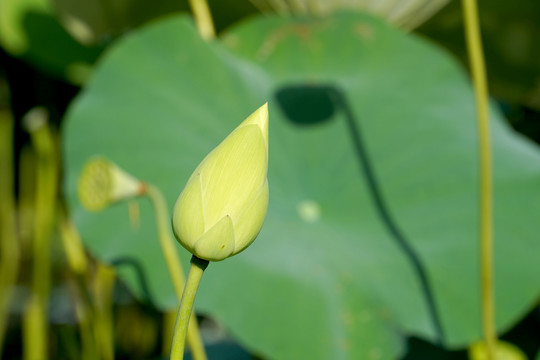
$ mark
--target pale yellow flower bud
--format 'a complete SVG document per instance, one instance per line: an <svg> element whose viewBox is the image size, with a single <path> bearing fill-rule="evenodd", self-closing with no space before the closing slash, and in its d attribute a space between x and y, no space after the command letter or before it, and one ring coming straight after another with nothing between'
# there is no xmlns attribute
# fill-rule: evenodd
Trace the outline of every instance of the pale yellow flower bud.
<svg viewBox="0 0 540 360"><path fill-rule="evenodd" d="M269 195L267 178L268 156L268 106L264 104L239 125L226 139L205 157L188 180L175 205L172 220L175 236L186 249L199 258L211 261L219 261L243 251L255 240L263 224L267 210Z"/></svg>
<svg viewBox="0 0 540 360"><path fill-rule="evenodd" d="M140 181L124 171L112 162L102 157L96 157L87 162L81 173L78 183L78 191L79 199L84 208L91 211L98 211L113 203L140 195L144 192L144 184Z"/></svg>

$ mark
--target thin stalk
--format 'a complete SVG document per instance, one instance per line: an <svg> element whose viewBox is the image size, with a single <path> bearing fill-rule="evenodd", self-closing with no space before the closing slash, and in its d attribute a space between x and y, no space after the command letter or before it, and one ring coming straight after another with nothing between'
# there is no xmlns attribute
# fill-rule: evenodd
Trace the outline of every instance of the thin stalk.
<svg viewBox="0 0 540 360"><path fill-rule="evenodd" d="M170 217L167 209L167 205L163 195L154 185L146 184L145 189L145 193L153 203L156 216L156 220L161 249L166 262L169 273L171 277L179 303L181 300L185 282L185 277L176 248L176 242L172 237L170 231ZM193 360L206 360L207 358L204 347L195 316L189 323L189 330L187 334L187 341L193 355Z"/></svg>
<svg viewBox="0 0 540 360"><path fill-rule="evenodd" d="M188 0L195 19L199 33L203 39L208 40L215 38L216 34L210 10L208 4L206 0Z"/></svg>
<svg viewBox="0 0 540 360"><path fill-rule="evenodd" d="M43 340L47 336L46 321L43 316L44 312L43 307L35 296L32 296L26 306L23 316L22 330L23 340L23 360L31 360L48 359L47 343Z"/></svg>
<svg viewBox="0 0 540 360"><path fill-rule="evenodd" d="M10 112L5 110L0 110L0 160L2 171L0 175L0 295L0 358L1 358L5 335L7 328L11 301L13 296L14 286L18 276L19 269L20 249L19 240L16 234L16 223L14 189L14 171L13 148L13 118Z"/></svg>
<svg viewBox="0 0 540 360"><path fill-rule="evenodd" d="M82 360L93 360L99 358L97 350L92 321L92 307L89 299L86 293L87 276L89 267L80 236L75 226L67 214L67 211L64 206L59 206L59 212L61 216L60 223L60 231L62 241L70 269L75 278L72 284L76 314L78 322L80 334L82 351Z"/></svg>
<svg viewBox="0 0 540 360"><path fill-rule="evenodd" d="M191 266L189 271L187 281L183 293L178 312L172 344L170 360L183 360L186 336L188 325L190 319L196 294L204 271L210 262L200 259L195 256L193 256L191 260Z"/></svg>
<svg viewBox="0 0 540 360"><path fill-rule="evenodd" d="M47 123L47 114L41 109L36 109L25 118L30 131L31 141L37 156L37 175L32 253L33 260L32 279L32 295L25 314L24 345L24 360L31 360L38 359L44 360L48 358L47 346L48 342L47 307L51 277L51 265L50 246L55 206L58 174L57 160L53 137Z"/></svg>
<svg viewBox="0 0 540 360"><path fill-rule="evenodd" d="M480 172L480 247L481 281L482 321L484 339L489 360L495 359L495 351L496 335L494 315L494 292L493 269L493 226L492 214L493 208L492 191L492 158L490 137L487 80L478 17L477 5L475 0L462 0L466 40L475 92L479 146Z"/></svg>
<svg viewBox="0 0 540 360"><path fill-rule="evenodd" d="M100 357L100 359L107 360L114 360L114 342L112 304L112 295L114 287L115 277L115 273L114 268L103 264L97 264L96 272L93 287L93 293L95 306L94 329L94 335Z"/></svg>
<svg viewBox="0 0 540 360"><path fill-rule="evenodd" d="M133 230L137 230L140 226L140 210L138 202L134 199L128 202L128 209L129 219L130 225Z"/></svg>
<svg viewBox="0 0 540 360"><path fill-rule="evenodd" d="M162 340L162 357L164 358L168 356L171 352L171 339L173 338L176 318L177 310L166 311L163 315L163 320L162 331L163 335ZM190 330L188 327L188 335Z"/></svg>
<svg viewBox="0 0 540 360"><path fill-rule="evenodd" d="M72 281L76 284L71 285L76 289L74 290L75 296L75 310L77 318L81 342L81 360L96 360L100 358L96 344L94 333L92 311L88 301L86 301L81 293L84 290L80 288L78 281Z"/></svg>
<svg viewBox="0 0 540 360"><path fill-rule="evenodd" d="M177 297L181 299L185 281L185 277L177 251L175 246L176 242L172 238L170 232L170 218L168 214L166 202L161 191L154 186L146 183L145 191L144 193L151 200L156 216L157 227L161 249L167 265Z"/></svg>
<svg viewBox="0 0 540 360"><path fill-rule="evenodd" d="M36 181L36 156L31 146L25 144L20 151L18 161L18 200L16 203L17 208L16 212L18 236L20 245L20 254L30 254L33 236L34 220L35 210L34 212L35 203Z"/></svg>
<svg viewBox="0 0 540 360"><path fill-rule="evenodd" d="M72 272L78 276L84 276L86 273L88 268L88 264L80 236L75 226L69 217L68 217L66 209L62 206L59 207L59 212L61 216L60 223L60 230L62 242L69 266Z"/></svg>

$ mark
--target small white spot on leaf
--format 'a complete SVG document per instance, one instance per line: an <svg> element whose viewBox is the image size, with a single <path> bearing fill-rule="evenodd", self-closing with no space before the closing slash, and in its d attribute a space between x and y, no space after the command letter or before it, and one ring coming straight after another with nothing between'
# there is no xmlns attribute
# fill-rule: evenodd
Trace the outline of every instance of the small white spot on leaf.
<svg viewBox="0 0 540 360"><path fill-rule="evenodd" d="M321 211L319 204L314 201L310 200L303 200L297 204L297 211L300 218L306 222L311 223L315 223L320 219Z"/></svg>

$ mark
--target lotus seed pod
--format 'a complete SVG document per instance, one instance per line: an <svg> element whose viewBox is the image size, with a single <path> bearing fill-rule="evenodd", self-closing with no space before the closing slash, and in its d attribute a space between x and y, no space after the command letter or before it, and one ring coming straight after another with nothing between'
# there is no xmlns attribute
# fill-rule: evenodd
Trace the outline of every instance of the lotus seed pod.
<svg viewBox="0 0 540 360"><path fill-rule="evenodd" d="M177 239L186 249L199 258L211 261L221 261L242 251L253 242L261 230L267 211L269 192L267 178L268 156L268 106L264 104L239 125L229 136L203 159L188 180L175 205L172 220L173 229Z"/></svg>
<svg viewBox="0 0 540 360"><path fill-rule="evenodd" d="M126 199L141 195L144 190L144 184L140 181L124 171L115 164L107 159L102 157L96 157L87 162L81 173L78 183L78 191L79 199L83 207L90 211L99 211L113 203Z"/></svg>

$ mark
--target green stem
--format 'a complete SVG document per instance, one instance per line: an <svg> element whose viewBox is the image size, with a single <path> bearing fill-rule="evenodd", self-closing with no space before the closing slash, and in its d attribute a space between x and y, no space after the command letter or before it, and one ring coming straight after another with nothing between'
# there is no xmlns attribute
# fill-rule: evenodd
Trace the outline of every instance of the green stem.
<svg viewBox="0 0 540 360"><path fill-rule="evenodd" d="M53 136L47 123L47 115L44 109L36 109L27 115L25 120L30 131L31 140L37 156L37 162L35 212L34 231L33 237L32 252L34 262L32 272L32 298L29 304L28 311L25 315L25 323L28 327L24 331L25 337L24 358L28 360L39 359L44 360L48 359L47 350L48 340L47 305L50 288L51 268L50 246L55 208L58 173L57 161Z"/></svg>
<svg viewBox="0 0 540 360"><path fill-rule="evenodd" d="M70 281L79 328L81 341L82 355L82 360L94 360L99 358L93 331L92 322L92 308L90 300L86 292L88 269L88 264L80 236L75 226L69 217L64 203L57 208L60 215L60 232L62 241L70 269L74 278Z"/></svg>
<svg viewBox="0 0 540 360"><path fill-rule="evenodd" d="M487 350L488 360L493 360L495 356L496 333L494 315L493 253L492 194L492 155L491 151L487 83L485 65L479 25L477 5L475 0L463 0L463 14L465 21L465 32L472 75L475 91L479 144L480 170L480 247L481 281L482 320L484 339Z"/></svg>
<svg viewBox="0 0 540 360"><path fill-rule="evenodd" d="M171 339L173 338L177 311L176 309L174 310L168 310L163 314L162 343L162 359L170 355L171 351ZM189 334L189 327L188 332ZM193 318L193 313L192 316Z"/></svg>
<svg viewBox="0 0 540 360"><path fill-rule="evenodd" d="M12 300L14 287L19 271L20 245L16 233L16 224L14 190L13 137L13 117L9 111L0 109L0 162L4 165L2 169L3 174L0 177L0 295L0 337L0 358L2 354L3 344L9 316L10 305Z"/></svg>
<svg viewBox="0 0 540 360"><path fill-rule="evenodd" d="M94 334L92 310L89 302L84 299L85 295L81 294L84 290L80 285L76 278L75 281L71 280L71 284L74 289L73 291L75 299L74 303L75 307L75 311L77 318L81 342L81 360L95 360L100 359L97 348Z"/></svg>
<svg viewBox="0 0 540 360"><path fill-rule="evenodd" d="M31 146L25 144L20 151L18 161L18 199L16 203L16 215L18 231L18 235L20 244L20 254L29 254L31 250L31 246L33 237L35 200L36 166L36 156Z"/></svg>
<svg viewBox="0 0 540 360"><path fill-rule="evenodd" d="M59 208L58 212L61 218L59 223L60 229L61 239L69 266L72 272L78 276L81 277L86 274L88 267L88 263L80 236L74 224L68 215L64 205L58 207Z"/></svg>
<svg viewBox="0 0 540 360"><path fill-rule="evenodd" d="M154 186L149 184L145 184L145 193L153 203L156 216L156 220L161 249L167 265L169 273L171 277L179 303L181 300L185 282L185 277L176 248L176 241L172 238L170 230L170 217L167 209L167 205L164 197L160 190ZM187 334L187 341L193 355L193 360L206 360L207 358L202 340L195 317L189 322L189 330Z"/></svg>
<svg viewBox="0 0 540 360"><path fill-rule="evenodd" d="M167 265L177 297L181 299L185 281L185 277L175 245L176 243L171 236L170 231L170 219L167 208L166 202L163 195L159 189L152 185L146 184L145 193L152 202L156 216L156 220L158 233L161 249Z"/></svg>
<svg viewBox="0 0 540 360"><path fill-rule="evenodd" d="M115 278L115 270L110 266L98 263L93 286L93 294L95 306L94 329L94 336L98 350L97 351L100 355L100 359L107 360L114 360L114 340L113 311L112 296L114 288Z"/></svg>
<svg viewBox="0 0 540 360"><path fill-rule="evenodd" d="M208 4L206 0L189 0L190 6L196 21L197 27L200 34L203 39L208 40L215 38L216 34L210 10Z"/></svg>
<svg viewBox="0 0 540 360"><path fill-rule="evenodd" d="M47 337L46 320L43 316L45 312L44 307L36 296L32 296L26 305L23 317L22 331L23 339L23 360L31 360L48 359L47 343L46 343L45 338Z"/></svg>
<svg viewBox="0 0 540 360"><path fill-rule="evenodd" d="M170 360L183 360L186 335L189 321L192 311L195 297L204 271L210 262L200 259L195 256L193 256L191 260L191 265L186 284L183 293L178 312L172 344Z"/></svg>

